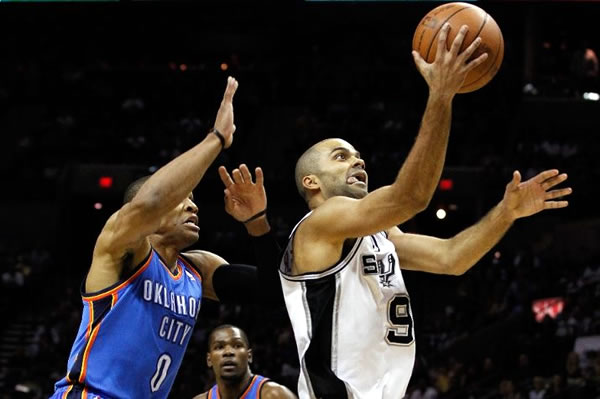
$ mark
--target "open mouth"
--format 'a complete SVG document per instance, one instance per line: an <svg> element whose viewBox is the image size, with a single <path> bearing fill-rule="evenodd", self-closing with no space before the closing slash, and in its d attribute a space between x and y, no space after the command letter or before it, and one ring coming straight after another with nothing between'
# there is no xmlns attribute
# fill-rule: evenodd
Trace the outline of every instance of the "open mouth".
<svg viewBox="0 0 600 399"><path fill-rule="evenodd" d="M227 368L229 369L237 367L237 363L233 361L226 361L222 363L221 367L223 368Z"/></svg>
<svg viewBox="0 0 600 399"><path fill-rule="evenodd" d="M184 226L185 226L196 231L199 231L198 222L198 218L196 215L192 215L184 222Z"/></svg>
<svg viewBox="0 0 600 399"><path fill-rule="evenodd" d="M184 224L188 225L192 225L197 227L198 225L198 218L196 215L192 215L194 216L191 216L186 220Z"/></svg>
<svg viewBox="0 0 600 399"><path fill-rule="evenodd" d="M366 172L361 170L353 173L347 178L347 183L350 184L354 184L359 183L366 184L367 178L367 174Z"/></svg>

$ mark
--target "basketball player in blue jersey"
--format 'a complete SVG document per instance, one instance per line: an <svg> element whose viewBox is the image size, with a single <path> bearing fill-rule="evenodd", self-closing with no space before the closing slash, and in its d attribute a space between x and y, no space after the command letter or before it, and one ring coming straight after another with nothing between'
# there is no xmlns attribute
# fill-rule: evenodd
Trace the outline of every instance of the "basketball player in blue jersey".
<svg viewBox="0 0 600 399"><path fill-rule="evenodd" d="M255 268L244 265L230 265L220 256L204 251L179 252L198 241L198 210L191 193L222 149L231 146L235 130L232 100L238 86L237 81L230 77L213 128L199 144L171 161L148 178L137 181L126 192L124 205L109 218L96 241L91 266L82 287L83 309L82 320L69 357L66 376L56 383L53 398L166 398L173 383L198 315L202 298L226 301L247 299L252 293L249 287L258 286ZM258 168L256 185L247 168L243 166L232 173L236 184L226 189L226 210L237 219L244 221L249 233L259 246L270 229L265 217L266 199L262 185L262 173ZM221 177L232 178L221 168Z"/></svg>
<svg viewBox="0 0 600 399"><path fill-rule="evenodd" d="M568 202L555 200L571 193L570 188L551 189L568 178L556 170L547 170L523 183L518 171L507 186L502 201L479 222L449 240L403 233L396 227L427 207L440 178L448 139L452 100L469 70L482 59L468 61L478 41L459 54L466 29L462 28L448 51L446 44L448 25L440 33L436 60L430 65L413 52L417 67L429 85L429 98L417 139L393 183L369 193L364 161L352 145L342 139L326 139L312 146L299 159L296 166L296 184L311 210L292 231L280 265L280 277L288 313L292 323L301 366L298 387L299 399L318 398L395 399L404 397L414 364L415 348L413 319L408 292L401 274L401 269L458 275L464 273L495 245L515 220L544 210L566 207Z"/></svg>
<svg viewBox="0 0 600 399"><path fill-rule="evenodd" d="M246 333L239 328L231 325L221 325L212 331L208 340L207 364L214 372L217 383L208 391L193 398L196 399L296 399L296 397L289 389L262 376L252 374L249 364L252 363L252 353Z"/></svg>

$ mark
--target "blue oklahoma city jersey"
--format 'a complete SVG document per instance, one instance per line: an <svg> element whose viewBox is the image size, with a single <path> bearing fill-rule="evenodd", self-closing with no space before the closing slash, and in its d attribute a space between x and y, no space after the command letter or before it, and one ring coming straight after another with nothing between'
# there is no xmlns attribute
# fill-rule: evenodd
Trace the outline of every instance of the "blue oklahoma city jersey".
<svg viewBox="0 0 600 399"><path fill-rule="evenodd" d="M130 278L100 292L89 295L83 294L83 312L81 324L69 357L67 375L56 384L53 398L94 398L98 396L102 398L167 398L180 365L200 309L202 294L201 277L195 269L181 258L177 259L177 273L172 274L153 248L147 259Z"/></svg>
<svg viewBox="0 0 600 399"><path fill-rule="evenodd" d="M259 375L254 375L251 380L248 386L240 396L239 399L260 399L260 395L261 389L264 383L270 380L269 379ZM208 399L221 399L217 384L216 386L215 384L211 389L208 394Z"/></svg>

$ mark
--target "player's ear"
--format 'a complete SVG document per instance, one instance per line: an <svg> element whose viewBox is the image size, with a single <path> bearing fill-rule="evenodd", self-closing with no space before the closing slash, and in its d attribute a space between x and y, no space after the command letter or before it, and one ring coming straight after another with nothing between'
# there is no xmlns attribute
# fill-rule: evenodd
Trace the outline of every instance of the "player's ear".
<svg viewBox="0 0 600 399"><path fill-rule="evenodd" d="M311 174L303 177L302 182L303 187L308 190L315 190L319 188L320 187L320 183L318 177L315 175Z"/></svg>
<svg viewBox="0 0 600 399"><path fill-rule="evenodd" d="M212 368L212 362L210 352L208 352L207 355L207 366L210 368Z"/></svg>
<svg viewBox="0 0 600 399"><path fill-rule="evenodd" d="M248 352L248 363L251 364L253 360L253 358L252 349L248 349L247 354Z"/></svg>

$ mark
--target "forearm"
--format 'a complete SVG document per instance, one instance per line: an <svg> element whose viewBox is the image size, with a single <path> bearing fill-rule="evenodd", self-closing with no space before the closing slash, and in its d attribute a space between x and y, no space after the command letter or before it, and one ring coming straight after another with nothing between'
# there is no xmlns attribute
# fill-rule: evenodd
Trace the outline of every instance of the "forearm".
<svg viewBox="0 0 600 399"><path fill-rule="evenodd" d="M280 261L281 249L274 234L270 229L265 217L265 223L268 228L268 230L261 234L253 234L249 232L251 236L251 242L255 255L257 263L257 284L258 290L256 298L256 302L268 302L276 304L283 304L283 298L278 270ZM265 227L259 231L264 231Z"/></svg>
<svg viewBox="0 0 600 399"><path fill-rule="evenodd" d="M417 138L408 156L398 174L393 186L397 192L402 189L402 195L412 195L415 202L425 208L431 199L434 193L440 178L445 160L451 122L452 98L435 93L430 93Z"/></svg>
<svg viewBox="0 0 600 399"><path fill-rule="evenodd" d="M248 223L245 223L244 225L249 235L253 237L259 237L265 235L271 231L270 225L267 218L266 213L264 215Z"/></svg>
<svg viewBox="0 0 600 399"><path fill-rule="evenodd" d="M217 296L222 303L253 303L268 302L272 304L283 304L283 299L278 271L278 264L281 250L269 227L269 230L259 235L251 235L250 245L252 246L256 256L257 266L237 264L224 265L217 268L213 277L213 287ZM268 222L264 221L268 227Z"/></svg>
<svg viewBox="0 0 600 399"><path fill-rule="evenodd" d="M174 159L154 173L142 187L134 200L135 202L145 204L153 210L157 215L166 214L189 195L198 184L209 167L221 151L221 144L216 134L208 134L204 140L191 149Z"/></svg>
<svg viewBox="0 0 600 399"><path fill-rule="evenodd" d="M477 263L485 254L493 248L504 235L515 220L504 210L502 201L477 223L448 240L448 274L452 274L459 275L464 273Z"/></svg>

